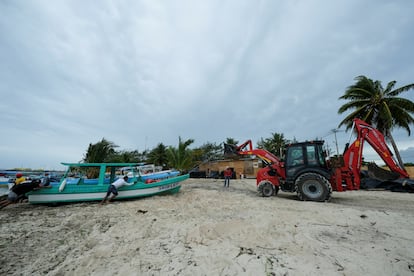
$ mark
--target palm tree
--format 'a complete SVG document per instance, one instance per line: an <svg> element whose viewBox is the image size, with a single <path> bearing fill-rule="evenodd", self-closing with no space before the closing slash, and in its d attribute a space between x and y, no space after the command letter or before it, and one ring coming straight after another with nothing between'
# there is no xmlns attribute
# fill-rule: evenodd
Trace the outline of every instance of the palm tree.
<svg viewBox="0 0 414 276"><path fill-rule="evenodd" d="M167 148L164 144L160 143L159 143L156 148L155 148L149 152L147 161L156 165L164 166L162 167L165 168L168 162L168 159Z"/></svg>
<svg viewBox="0 0 414 276"><path fill-rule="evenodd" d="M218 160L222 158L223 158L223 148L222 144L219 144L208 142L207 142L200 147L193 150L197 152L195 156L196 161L205 161Z"/></svg>
<svg viewBox="0 0 414 276"><path fill-rule="evenodd" d="M95 144L89 144L89 146L85 155L84 156L83 161L86 163L97 163L108 162L108 160L114 156L116 152L114 148L119 147L112 142L111 142L103 138L101 141ZM99 174L99 168L95 167L91 168L88 168L88 170L85 174L90 178L96 178Z"/></svg>
<svg viewBox="0 0 414 276"><path fill-rule="evenodd" d="M234 139L235 138L228 137L227 139L226 137L226 142L224 143L231 145L238 145L239 141Z"/></svg>
<svg viewBox="0 0 414 276"><path fill-rule="evenodd" d="M257 147L261 149L265 149L277 156L280 157L282 156L281 150L284 148L287 143L289 143L289 140L285 139L283 133L271 133L271 137L265 139L261 138L257 143Z"/></svg>
<svg viewBox="0 0 414 276"><path fill-rule="evenodd" d="M137 150L132 151L128 151L124 150L123 151L115 152L116 153L109 155L111 156L107 158L106 162L123 163L137 163L141 161L140 154Z"/></svg>
<svg viewBox="0 0 414 276"><path fill-rule="evenodd" d="M89 146L85 155L83 159L84 162L89 163L97 163L106 162L110 157L116 153L115 148L118 147L118 146L104 138L101 141L95 144L89 144Z"/></svg>
<svg viewBox="0 0 414 276"><path fill-rule="evenodd" d="M179 137L179 141L178 148L173 147L169 146L167 151L168 155L169 165L174 168L182 171L186 171L191 168L193 159L192 152L192 150L188 149L188 146L194 142L194 140L193 139L189 139L183 142L181 138L182 137Z"/></svg>
<svg viewBox="0 0 414 276"><path fill-rule="evenodd" d="M359 118L372 125L382 133L391 143L399 163L403 168L403 163L397 147L391 133L394 127L398 127L403 128L407 131L409 136L411 133L409 125L414 123L414 119L411 115L414 111L414 103L407 99L396 96L414 88L414 84L410 84L399 88L393 89L397 81L390 81L384 89L379 80L374 81L364 76L355 77L356 83L348 87L344 95L338 99L348 100L348 102L339 108L338 113L341 114L349 110L353 110L338 126L346 125L347 130L351 128L354 118Z"/></svg>

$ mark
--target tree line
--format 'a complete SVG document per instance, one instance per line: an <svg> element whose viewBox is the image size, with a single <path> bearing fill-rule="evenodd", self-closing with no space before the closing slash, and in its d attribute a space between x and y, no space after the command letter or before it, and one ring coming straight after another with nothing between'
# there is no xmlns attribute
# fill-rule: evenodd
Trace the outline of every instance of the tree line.
<svg viewBox="0 0 414 276"><path fill-rule="evenodd" d="M392 130L396 128L404 128L410 137L411 132L410 127L414 122L412 115L414 111L414 103L406 98L399 97L399 95L414 88L414 83L397 88L395 88L396 81L389 82L384 88L380 81L371 79L365 76L359 76L355 78L355 83L348 87L339 99L348 101L337 110L339 114L351 111L339 124L338 127L345 126L347 130L351 128L354 118L360 118L380 131L391 144L393 148L399 163L403 167L404 165L392 135ZM187 171L203 162L223 159L223 145L215 143L208 142L199 147L191 149L190 145L194 143L193 139L184 140L179 136L177 146L167 146L161 143L151 150L140 152L136 150L130 151L121 150L117 151L118 146L105 138L94 144L90 144L83 158L83 162L118 162L151 163L164 168L174 168L183 171ZM291 140L286 139L282 133L271 133L270 137L260 139L257 143L257 148L266 149L278 157L282 157L282 150L287 143L295 142L295 139ZM225 143L236 145L240 142L232 138L226 138Z"/></svg>

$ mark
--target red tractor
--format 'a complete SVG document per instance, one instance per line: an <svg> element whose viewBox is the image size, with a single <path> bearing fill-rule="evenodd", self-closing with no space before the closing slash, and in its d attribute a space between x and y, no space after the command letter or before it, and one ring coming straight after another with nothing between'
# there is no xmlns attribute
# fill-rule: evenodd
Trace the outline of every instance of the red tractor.
<svg viewBox="0 0 414 276"><path fill-rule="evenodd" d="M379 131L360 119L354 119L354 128L357 134L357 138L351 145L346 147L343 156L326 160L326 156L323 148L324 141L310 141L290 144L285 147L285 160L281 161L276 156L264 149L253 149L251 140L249 140L239 146L225 144L225 155L236 155L240 156L255 155L262 159L267 165L258 171L257 176L257 188L261 195L267 197L278 194L279 189L288 192L296 192L300 200L321 201L329 200L332 191L337 191L356 190L360 189L361 178L362 155L364 143L366 140L383 160L390 169L381 173L386 175L387 180L394 180L399 179L404 186L410 180L409 176L405 169L398 164L394 159L391 152L386 144L384 137Z"/></svg>

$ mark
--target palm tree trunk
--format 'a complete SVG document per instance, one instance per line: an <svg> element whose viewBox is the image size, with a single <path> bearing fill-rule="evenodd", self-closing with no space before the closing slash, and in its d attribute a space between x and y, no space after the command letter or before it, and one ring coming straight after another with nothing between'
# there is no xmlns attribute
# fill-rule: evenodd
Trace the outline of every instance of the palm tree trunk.
<svg viewBox="0 0 414 276"><path fill-rule="evenodd" d="M392 133L389 133L388 138L390 141L392 146L398 162L400 166L404 171L405 169L404 164L403 162L397 146L394 140L392 135L390 134Z"/></svg>

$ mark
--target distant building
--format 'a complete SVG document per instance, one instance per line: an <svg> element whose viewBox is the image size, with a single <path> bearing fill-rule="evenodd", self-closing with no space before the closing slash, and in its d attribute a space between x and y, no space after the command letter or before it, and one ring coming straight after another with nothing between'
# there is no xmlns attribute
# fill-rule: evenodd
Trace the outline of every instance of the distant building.
<svg viewBox="0 0 414 276"><path fill-rule="evenodd" d="M198 166L198 172L206 172L206 177L216 178L221 176L223 171L228 167L232 168L235 173L235 178L256 178L257 172L262 166L262 161L257 158L244 158L246 159L228 160L219 160L207 162L203 163Z"/></svg>

